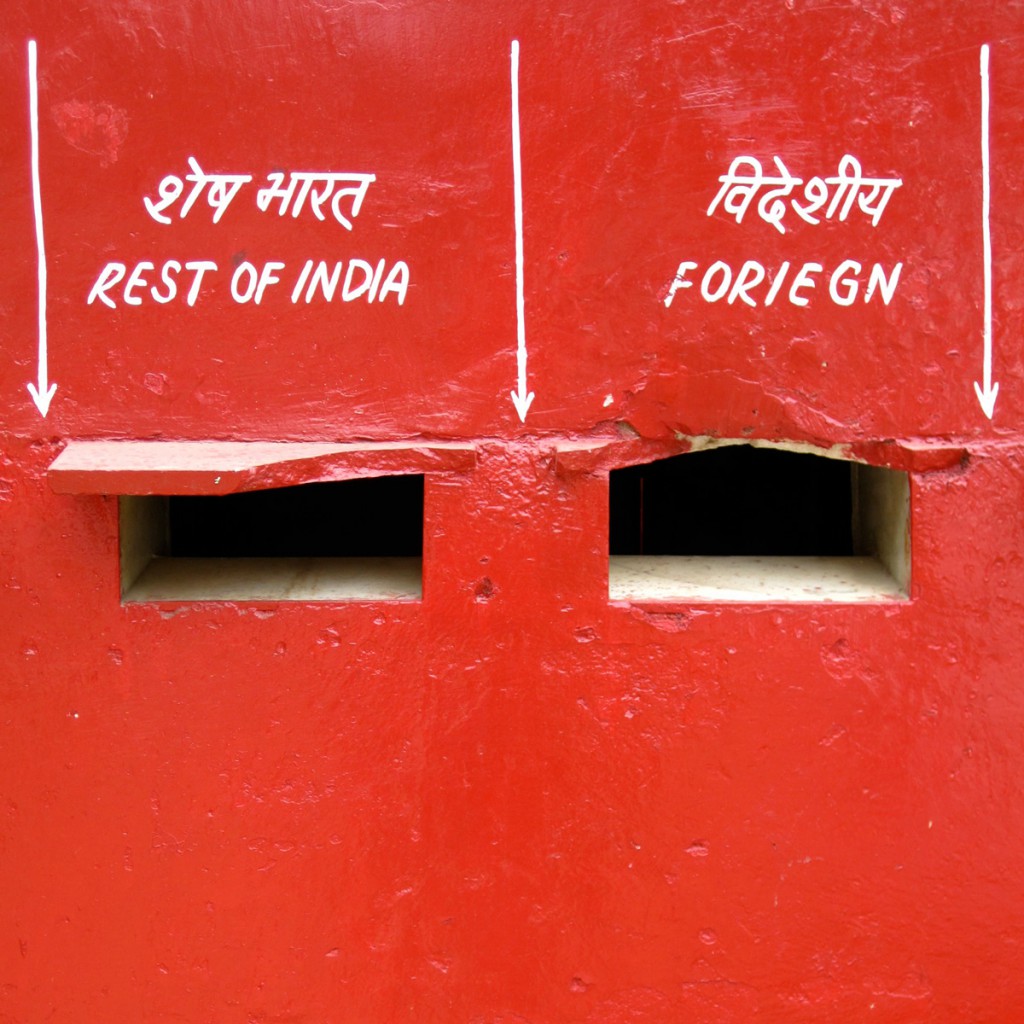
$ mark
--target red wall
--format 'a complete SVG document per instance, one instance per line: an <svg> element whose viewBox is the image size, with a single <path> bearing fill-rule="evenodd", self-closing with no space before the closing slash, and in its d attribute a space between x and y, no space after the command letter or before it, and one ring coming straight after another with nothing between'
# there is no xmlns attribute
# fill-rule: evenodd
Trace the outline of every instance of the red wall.
<svg viewBox="0 0 1024 1024"><path fill-rule="evenodd" d="M3 358L0 475L0 1021L592 1024L771 1021L1012 1022L1024 1018L1024 774L1024 555L1021 373L1024 116L1024 13L1019 5L947 1L522 3L507 9L469 2L64 3L12 3L0 36ZM476 447L475 466L427 476L423 602L121 604L115 496L55 493L46 471L67 443L90 439L465 441ZM607 596L608 469L638 455L565 467L558 448L636 436L660 444L705 434L850 448L846 452L911 467L913 576L909 600L860 603L610 603ZM902 181L875 225L861 209L811 225L787 207L783 233L751 209L743 220L708 210L733 159L746 154L803 178L833 176L847 153L871 176ZM254 196L274 170L374 173L354 225L259 211ZM290 302L291 286L305 259L407 263L405 301ZM106 263L216 262L194 305L86 301ZM703 300L699 279L712 262L823 265L807 304ZM216 224L204 196L186 217L158 224L142 203L192 156L209 172L253 175ZM511 40L520 42L526 387L536 395L523 422L509 396L519 386L510 65ZM39 173L47 271L47 382L58 386L44 417L25 386L41 371L27 42L38 42ZM845 260L903 268L890 300L836 304L827 275ZM992 333L985 341L981 46L990 46ZM259 305L231 298L235 266L285 263ZM664 303L680 262L697 261L696 285ZM990 418L977 400L987 351L998 395Z"/></svg>

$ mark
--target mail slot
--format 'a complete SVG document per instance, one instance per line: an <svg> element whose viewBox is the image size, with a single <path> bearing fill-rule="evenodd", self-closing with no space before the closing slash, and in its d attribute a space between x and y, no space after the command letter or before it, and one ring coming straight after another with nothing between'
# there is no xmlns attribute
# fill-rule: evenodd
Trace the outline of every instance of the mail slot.
<svg viewBox="0 0 1024 1024"><path fill-rule="evenodd" d="M306 485L235 495L126 497L121 500L119 518L123 596L125 600L310 599L418 599L422 591L423 476L373 478Z"/></svg>
<svg viewBox="0 0 1024 1024"><path fill-rule="evenodd" d="M875 600L905 597L910 580L909 477L905 472L775 447L727 446L615 470L610 473L610 596L629 599Z"/></svg>

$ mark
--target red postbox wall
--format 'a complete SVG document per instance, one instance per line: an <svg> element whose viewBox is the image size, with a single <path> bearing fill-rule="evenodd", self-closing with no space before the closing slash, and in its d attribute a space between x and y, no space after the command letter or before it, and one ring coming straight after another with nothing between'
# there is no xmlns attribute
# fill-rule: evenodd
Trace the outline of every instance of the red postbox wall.
<svg viewBox="0 0 1024 1024"><path fill-rule="evenodd" d="M0 625L0 1020L532 1024L789 1021L1014 1022L1024 1013L1024 786L1021 321L1022 9L962 3L524 3L496 10L472 3L12 4L2 34L3 308ZM426 474L422 601L121 603L117 494L58 493L48 469L63 449L85 440L463 442L474 457ZM864 603L608 601L608 471L707 435L814 446L911 471L910 599ZM734 157L747 154L803 177L832 175L848 153L872 176L902 180L877 224L857 213L811 225L788 211L782 232L761 217L706 213ZM272 171L374 173L353 225L259 211L253 196ZM291 301L292 285L306 260L407 263L404 301ZM825 267L803 304L704 300L700 275L714 262ZM87 302L106 264L215 262L195 301ZM208 172L253 175L216 224L206 202L162 225L143 206L166 175L186 175L191 156ZM44 416L25 387L41 370L27 42L38 45L39 179L48 276L46 373L58 387ZM519 41L527 415L521 420L509 395L520 386L509 58ZM889 301L834 302L827 275L845 260L903 268ZM980 48L990 48L992 331L986 346ZM232 297L233 273L283 263L259 304ZM977 400L987 350L998 393L990 418ZM681 262L696 262L695 286L668 293Z"/></svg>

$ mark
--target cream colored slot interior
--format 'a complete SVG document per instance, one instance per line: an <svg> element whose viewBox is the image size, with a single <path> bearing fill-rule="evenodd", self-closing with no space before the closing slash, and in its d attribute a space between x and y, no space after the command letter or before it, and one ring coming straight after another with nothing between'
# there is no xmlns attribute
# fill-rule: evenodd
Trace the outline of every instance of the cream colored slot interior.
<svg viewBox="0 0 1024 1024"><path fill-rule="evenodd" d="M140 577L155 558L165 556L169 550L168 499L162 496L126 496L119 497L120 561L120 579L122 599L128 600L133 588Z"/></svg>
<svg viewBox="0 0 1024 1024"><path fill-rule="evenodd" d="M903 593L908 593L910 580L910 496L909 477L907 473L861 464L853 464L853 539L855 552L875 558L896 582Z"/></svg>

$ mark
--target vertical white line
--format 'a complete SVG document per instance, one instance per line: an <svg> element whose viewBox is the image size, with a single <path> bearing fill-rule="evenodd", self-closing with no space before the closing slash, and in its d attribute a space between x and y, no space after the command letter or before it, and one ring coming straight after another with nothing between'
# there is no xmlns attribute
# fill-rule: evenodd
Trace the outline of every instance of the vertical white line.
<svg viewBox="0 0 1024 1024"><path fill-rule="evenodd" d="M47 272L44 242L40 174L37 63L37 46L35 40L28 40L28 67L31 147L31 172L38 271L38 379L37 404L41 401L48 407L47 332L46 313L47 291Z"/></svg>
<svg viewBox="0 0 1024 1024"><path fill-rule="evenodd" d="M991 193L990 180L990 143L989 132L990 110L989 51L988 44L981 46L980 57L981 95L981 153L983 177L982 215L983 221L984 301L984 370L983 385L986 392L990 391L992 368L992 254L990 216Z"/></svg>
<svg viewBox="0 0 1024 1024"><path fill-rule="evenodd" d="M523 210L519 96L519 41L514 39L511 44L511 88L512 144L514 187L517 331L517 382L518 392L513 392L512 397L521 421L525 422L526 413L533 399L533 393L527 394L527 355L525 331L524 269Z"/></svg>
<svg viewBox="0 0 1024 1024"><path fill-rule="evenodd" d="M983 372L981 384L974 382L974 389L984 415L991 421L1000 384L992 382L993 346L993 286L991 226L990 103L989 45L984 44L980 50L981 111L982 208L984 301L983 326Z"/></svg>
<svg viewBox="0 0 1024 1024"><path fill-rule="evenodd" d="M511 46L512 157L513 161L515 217L515 239L518 364L518 381L520 396L525 393L526 352L525 333L523 209L519 99L519 40L513 40Z"/></svg>
<svg viewBox="0 0 1024 1024"><path fill-rule="evenodd" d="M31 146L31 170L35 228L38 259L38 310L40 367L45 366L47 342L46 327L46 297L47 275L43 229L40 171L38 114L37 55L36 40L29 40L28 46L29 90Z"/></svg>

